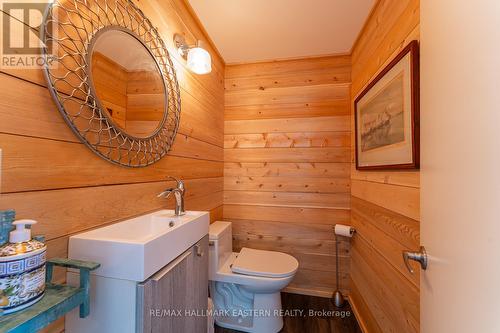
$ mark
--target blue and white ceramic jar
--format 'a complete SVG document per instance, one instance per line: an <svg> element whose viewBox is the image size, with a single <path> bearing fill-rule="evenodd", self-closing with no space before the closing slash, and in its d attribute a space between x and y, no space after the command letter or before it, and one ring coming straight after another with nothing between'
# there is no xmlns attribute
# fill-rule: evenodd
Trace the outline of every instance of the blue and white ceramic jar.
<svg viewBox="0 0 500 333"><path fill-rule="evenodd" d="M11 231L9 243L0 246L0 314L6 314L23 309L33 304L42 298L45 290L45 274L46 252L46 245L38 240L31 239L30 230L23 227L37 222L30 220L21 220L13 223L17 230Z"/></svg>

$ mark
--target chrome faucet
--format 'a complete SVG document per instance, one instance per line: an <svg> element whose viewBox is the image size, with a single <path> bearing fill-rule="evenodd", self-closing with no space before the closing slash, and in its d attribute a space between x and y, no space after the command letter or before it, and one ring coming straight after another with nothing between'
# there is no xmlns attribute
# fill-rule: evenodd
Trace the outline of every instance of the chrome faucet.
<svg viewBox="0 0 500 333"><path fill-rule="evenodd" d="M171 179L177 182L177 187L175 188L171 188L167 189L159 194L158 195L157 197L163 197L167 198L173 193L176 199L175 214L177 216L185 215L184 202L185 187L183 181L178 179L174 177L169 176L167 179Z"/></svg>

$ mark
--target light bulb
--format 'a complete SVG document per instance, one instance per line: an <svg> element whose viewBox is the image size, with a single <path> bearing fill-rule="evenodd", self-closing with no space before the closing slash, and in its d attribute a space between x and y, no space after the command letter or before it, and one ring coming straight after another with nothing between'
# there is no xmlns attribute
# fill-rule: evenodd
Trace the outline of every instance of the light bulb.
<svg viewBox="0 0 500 333"><path fill-rule="evenodd" d="M211 56L207 51L200 47L195 47L190 49L189 50L187 56L187 67L193 72L197 74L206 74L211 72Z"/></svg>

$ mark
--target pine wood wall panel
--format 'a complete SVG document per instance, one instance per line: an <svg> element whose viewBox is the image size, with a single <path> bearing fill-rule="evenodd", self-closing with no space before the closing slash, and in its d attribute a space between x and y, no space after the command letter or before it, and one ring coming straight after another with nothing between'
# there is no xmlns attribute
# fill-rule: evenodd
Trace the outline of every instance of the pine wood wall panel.
<svg viewBox="0 0 500 333"><path fill-rule="evenodd" d="M339 56L227 66L225 82L224 167L224 219L233 222L234 247L238 249L244 246L260 249L280 251L292 254L299 260L299 271L287 291L330 297L335 287L335 251L332 228L333 223L350 223L350 194L351 142L349 104L350 80L350 56ZM349 275L349 242L341 242L340 278L341 288L348 293Z"/></svg>
<svg viewBox="0 0 500 333"><path fill-rule="evenodd" d="M254 163L234 163L224 162L224 177L231 177L245 176L252 177L294 177L296 179L305 177L318 178L329 178L329 183L338 183L346 181L349 185L349 178L350 164L346 163L305 163L301 162L291 163L270 163L266 162ZM251 178L251 180L256 178Z"/></svg>
<svg viewBox="0 0 500 333"><path fill-rule="evenodd" d="M243 64L226 66L226 76L225 80L231 85L232 80L239 78L244 78L249 81L253 79L249 73L254 73L254 76L263 77L269 76L273 77L277 77L281 75L286 75L290 77L303 77L309 75L309 79L313 80L319 74L329 75L334 77L341 73L350 73L351 60L350 56L338 56L334 57L324 57L312 58L308 60L301 59L293 60ZM305 80L298 85L308 85L309 80ZM267 87L264 85L260 84L259 86Z"/></svg>
<svg viewBox="0 0 500 333"><path fill-rule="evenodd" d="M100 53L96 52L92 58L92 66L94 75L93 80L94 85L99 93L99 97L103 106L110 112L111 116L116 123L123 128L126 128L127 108L127 72L123 67Z"/></svg>
<svg viewBox="0 0 500 333"><path fill-rule="evenodd" d="M225 135L224 140L224 148L294 148L345 147L349 145L350 141L350 135L346 132L302 132L298 133L269 133L247 134Z"/></svg>
<svg viewBox="0 0 500 333"><path fill-rule="evenodd" d="M331 176L325 172L321 177L283 176L280 175L276 177L270 176L261 177L259 176L249 176L243 175L235 177L225 175L224 189L227 191L261 191L284 192L293 192L326 194L331 193L349 193L350 183L348 179L336 178L324 179ZM332 178L338 175L333 174Z"/></svg>
<svg viewBox="0 0 500 333"><path fill-rule="evenodd" d="M292 103L306 103L309 101L326 101L342 99L348 94L350 85L348 84L324 84L326 85L308 86L302 86L275 88L234 91L226 91L225 105L229 107L250 105Z"/></svg>
<svg viewBox="0 0 500 333"><path fill-rule="evenodd" d="M419 198L419 171L357 171L352 163L351 170L351 210L351 223L358 231L353 239L350 270L351 302L362 327L367 332L419 332L419 268L415 266L416 275L410 274L404 265L401 254L402 250L417 250L419 246L419 221L420 217ZM353 49L352 56L352 76L351 99L352 104L363 89L407 43L419 37L419 0L379 0ZM350 145L354 152L354 142Z"/></svg>
<svg viewBox="0 0 500 333"><path fill-rule="evenodd" d="M273 192L251 191L225 191L224 202L228 204L249 204L253 205L293 207L298 206L324 208L341 208L349 209L350 197L348 193L328 194L330 193L315 193L293 192Z"/></svg>
<svg viewBox="0 0 500 333"><path fill-rule="evenodd" d="M304 162L309 162L313 163L318 162L350 162L350 149L346 147L341 147L339 148L293 148L285 149L281 148L231 149L224 149L224 160L228 162L260 162L265 161L273 163L284 162L292 163L297 161Z"/></svg>
<svg viewBox="0 0 500 333"><path fill-rule="evenodd" d="M356 197L366 200L393 211L417 220L419 219L419 189L412 187L403 185L383 184L374 182L366 181L352 180L351 194Z"/></svg>
<svg viewBox="0 0 500 333"><path fill-rule="evenodd" d="M269 119L292 118L321 117L329 116L333 115L338 116L345 115L349 115L349 99L336 100L325 102L290 103L270 105L269 104L261 105L255 105L228 107L225 108L225 120L244 120L250 117L254 119Z"/></svg>
<svg viewBox="0 0 500 333"><path fill-rule="evenodd" d="M166 206L166 201L155 196L167 187L174 184L163 181L158 182L117 185L84 187L72 189L38 191L4 194L2 196L2 205L9 207L15 207L19 215L27 217L35 214L40 223L34 231L38 233L43 233L49 240L119 220L145 212L154 211ZM222 205L222 198L213 193L221 194L222 190L222 178L203 178L199 179L186 181L186 187L190 189L190 193L186 192L186 209L200 209L209 210ZM46 221L57 221L52 223L43 223ZM173 207L172 202L168 206Z"/></svg>
<svg viewBox="0 0 500 333"><path fill-rule="evenodd" d="M272 87L276 88L289 87L294 87L304 85L321 85L339 83L350 83L350 64L345 65L335 69L335 74L330 73L323 68L308 71L297 74L293 73L275 74L268 73L257 78L240 78L236 77L226 80L226 91L233 91L253 89L258 89L263 90Z"/></svg>
<svg viewBox="0 0 500 333"><path fill-rule="evenodd" d="M331 117L305 117L269 119L252 119L233 121L225 121L224 132L226 134L247 134L270 133L309 132L313 129L316 132L326 132L333 131L337 132L342 131L350 131L350 116L333 116Z"/></svg>
<svg viewBox="0 0 500 333"><path fill-rule="evenodd" d="M2 192L0 199L0 209L15 208L19 218L33 218L40 222L33 228L35 234L46 234L49 257L66 256L69 236L79 232L102 226L145 213L174 205L173 200L157 199L156 194L173 184L166 181L165 176L172 175L186 179L186 209L210 211L212 220L222 219L223 200L224 92L224 63L182 0L140 0L135 2L157 28L172 56L181 90L182 109L179 133L170 154L159 162L146 168L132 169L116 166L101 159L86 148L73 134L60 115L47 89L41 70L8 69L0 71L0 147L3 151ZM185 61L177 54L171 38L175 32L185 35L188 43L193 44L198 39L203 40L212 56L213 70L211 74L200 76L186 70ZM61 332L64 328L64 322L59 320L45 332ZM59 280L64 280L64 272L58 269L54 277Z"/></svg>

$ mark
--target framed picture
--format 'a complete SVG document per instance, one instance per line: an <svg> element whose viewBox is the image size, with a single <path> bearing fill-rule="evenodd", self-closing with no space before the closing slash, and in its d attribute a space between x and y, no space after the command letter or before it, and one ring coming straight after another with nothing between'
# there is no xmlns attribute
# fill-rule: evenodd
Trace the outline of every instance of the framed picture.
<svg viewBox="0 0 500 333"><path fill-rule="evenodd" d="M356 168L360 170L403 169L419 168L419 46L416 39L403 49L362 92L355 100L355 124Z"/></svg>

